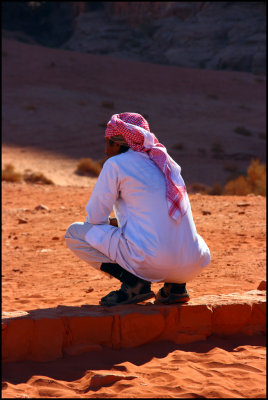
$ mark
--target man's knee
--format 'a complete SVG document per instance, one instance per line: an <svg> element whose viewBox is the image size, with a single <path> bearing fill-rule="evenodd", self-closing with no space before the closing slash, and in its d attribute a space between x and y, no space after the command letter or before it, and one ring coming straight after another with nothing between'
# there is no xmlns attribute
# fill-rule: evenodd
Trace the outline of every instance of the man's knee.
<svg viewBox="0 0 268 400"><path fill-rule="evenodd" d="M68 228L65 234L65 239L72 239L77 237L77 223L72 223Z"/></svg>
<svg viewBox="0 0 268 400"><path fill-rule="evenodd" d="M72 223L68 228L65 234L65 239L80 239L84 240L86 234L90 228L91 226L90 224L81 222L74 222L76 223Z"/></svg>

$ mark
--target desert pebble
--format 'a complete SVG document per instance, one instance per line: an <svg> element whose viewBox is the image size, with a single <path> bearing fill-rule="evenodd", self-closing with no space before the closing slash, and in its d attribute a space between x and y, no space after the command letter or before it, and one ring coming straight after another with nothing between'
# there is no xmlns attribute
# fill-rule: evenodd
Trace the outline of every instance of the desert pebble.
<svg viewBox="0 0 268 400"><path fill-rule="evenodd" d="M42 204L41 204L37 206L36 205L35 210L42 210L49 211L49 208L46 206Z"/></svg>
<svg viewBox="0 0 268 400"><path fill-rule="evenodd" d="M209 211L203 210L202 213L204 215L211 215L211 212Z"/></svg>
<svg viewBox="0 0 268 400"><path fill-rule="evenodd" d="M261 281L257 289L260 290L266 290L266 281L262 280L264 281Z"/></svg>
<svg viewBox="0 0 268 400"><path fill-rule="evenodd" d="M25 224L29 222L25 219L21 218L18 219L18 220L19 225L20 224Z"/></svg>

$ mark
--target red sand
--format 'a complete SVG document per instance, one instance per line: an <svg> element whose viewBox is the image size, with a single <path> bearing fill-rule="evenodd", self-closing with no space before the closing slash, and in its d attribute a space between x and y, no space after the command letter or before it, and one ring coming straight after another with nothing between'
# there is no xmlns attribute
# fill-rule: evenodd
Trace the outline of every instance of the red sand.
<svg viewBox="0 0 268 400"><path fill-rule="evenodd" d="M212 337L208 341L183 345L173 344L169 342L153 343L136 348L116 350L106 349L77 356L65 356L62 360L46 363L26 362L8 363L3 365L3 397L189 397L265 397L266 353L264 336L244 337L240 336L227 339ZM97 304L100 298L114 288L117 282L96 271L69 252L64 243L64 233L69 224L76 220L85 220L84 208L94 184L92 179L90 187L47 186L3 183L3 264L2 277L3 293L2 297L3 311L30 310L67 305ZM265 279L265 198L252 196L238 197L227 197L191 195L190 199L198 231L206 240L211 250L212 262L199 277L187 285L192 298L208 294L243 292L257 288L260 282ZM47 206L50 210L34 210L40 204ZM161 284L153 284L153 290L157 290ZM27 221L21 224L19 219Z"/></svg>
<svg viewBox="0 0 268 400"><path fill-rule="evenodd" d="M180 157L184 178L204 176L213 182L225 180L224 159L220 163L208 149L213 141L221 142L233 153L265 153L264 142L253 137L243 138L233 133L233 128L241 124L253 130L255 136L265 128L265 81L248 74L190 70L117 60L108 65L105 57L54 50L3 40L3 125L4 129L3 164L11 162L20 173L26 168L42 172L58 185L53 187L36 185L3 183L2 270L2 311L43 309L60 305L75 306L86 304L97 305L100 298L118 285L116 281L105 276L74 256L65 246L64 233L71 222L85 220L85 206L95 183L94 179L76 176L74 172L78 159L83 156L101 158L103 149L103 126L112 113L130 110L149 113L152 129L169 149L178 142L184 142L185 152L173 154ZM190 398L197 397L220 398L229 397L264 398L266 394L266 352L264 336L240 337L225 339L211 337L208 341L182 345L167 342L147 344L137 348L117 350L103 350L44 363L28 362L9 363L3 365L2 397L25 397L77 397ZM239 197L191 195L190 199L197 229L209 245L212 256L211 265L198 277L187 285L192 298L208 294L243 292L257 288L260 282L266 279L266 227L265 198L252 196ZM111 110L99 106L103 100L115 101L115 108ZM246 167L247 161L235 160L238 168ZM205 157L198 151L198 147L207 147L207 153ZM46 205L50 210L35 210L40 203ZM97 118L93 127L89 129L93 114ZM117 70L117 76L112 75L111 65ZM158 290L161 284L152 284L153 290ZM141 78L139 85L135 85L137 76ZM159 77L165 77L158 87ZM128 87L132 77L134 84Z"/></svg>

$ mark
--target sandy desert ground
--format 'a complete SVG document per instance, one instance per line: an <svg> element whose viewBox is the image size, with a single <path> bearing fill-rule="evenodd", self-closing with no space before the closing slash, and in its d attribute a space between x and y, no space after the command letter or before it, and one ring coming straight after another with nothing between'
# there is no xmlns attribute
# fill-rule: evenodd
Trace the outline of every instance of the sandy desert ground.
<svg viewBox="0 0 268 400"><path fill-rule="evenodd" d="M172 154L182 166L186 174L186 183L192 178L197 181L212 185L217 177L222 183L227 176L222 164L233 161L242 169L247 167L251 153L265 160L265 148L263 139L257 135L265 129L265 101L264 78L235 72L224 72L220 75L214 71L194 71L169 67L169 74L164 67L112 59L107 66L105 57L74 53L28 45L3 39L3 133L2 164L11 162L20 173L28 168L40 171L55 182L55 186L2 182L2 311L30 310L67 305L98 304L100 298L114 288L116 282L75 257L67 248L64 241L64 233L72 222L85 220L85 206L97 179L79 176L74 173L78 159L87 156L100 159L103 155L103 125L112 113L128 109L149 113L153 130L171 151L174 144L183 141L186 151ZM2 397L7 398L21 397L28 398L169 398L266 398L266 344L264 336L236 337L227 339L212 337L207 341L183 345L167 342L147 344L135 349L105 350L74 356L66 356L58 361L39 363L30 361L4 364L2 372ZM266 198L259 196L210 196L190 194L192 209L197 229L211 248L212 262L201 275L187 285L192 297L213 294L243 292L257 288L261 281L266 280ZM215 157L209 149L213 139L225 146L224 155ZM240 137L232 131L240 123L253 131L253 136ZM93 375L101 375L103 385L94 389L91 384ZM104 101L114 101L115 109L108 109L100 105ZM153 284L152 289L157 291L161 284ZM114 68L119 73L114 76L110 70ZM175 132L179 117L181 126ZM205 153L199 152L198 147L205 148Z"/></svg>
<svg viewBox="0 0 268 400"><path fill-rule="evenodd" d="M48 363L24 362L3 364L3 397L139 397L180 397L184 398L205 397L215 398L232 397L260 398L265 397L266 383L266 349L264 336L240 337L225 339L213 337L206 341L182 346L167 342L145 345L135 349L105 350L72 357L66 356L60 360ZM61 305L79 305L88 304L97 305L100 298L114 288L117 282L102 274L74 256L66 247L64 240L65 229L73 222L85 220L85 206L96 180L91 179L88 187L68 186L53 186L7 183L2 183L3 215L2 240L3 245L2 292L2 311L29 310L54 307ZM259 196L207 196L195 194L190 196L193 213L197 228L211 249L212 261L200 276L187 284L192 298L208 294L243 292L257 288L261 280L266 280L265 261L266 256L265 233L266 226L265 215L266 198ZM110 375L103 387L94 390L90 385L93 374ZM113 374L120 374L119 381L113 380ZM153 290L158 290L160 283L153 283ZM48 209L37 209L42 204Z"/></svg>
<svg viewBox="0 0 268 400"><path fill-rule="evenodd" d="M235 71L217 71L190 69L117 59L112 57L74 52L31 45L3 38L2 43L2 85L3 101L2 110L3 120L2 125L3 163L12 161L15 167L22 171L27 168L38 169L45 167L49 178L59 185L68 176L73 176L77 161L82 157L103 158L103 140L105 127L112 114L128 111L141 113L148 119L151 130L167 148L169 153L182 167L183 176L187 185L197 182L211 186L217 182L224 185L232 170L239 173L246 172L252 158L257 158L264 163L266 159L266 77ZM249 134L242 135L235 132L236 127L243 127ZM66 173L59 177L58 160ZM81 186L86 182L77 177L72 181ZM37 152L33 158L33 151Z"/></svg>

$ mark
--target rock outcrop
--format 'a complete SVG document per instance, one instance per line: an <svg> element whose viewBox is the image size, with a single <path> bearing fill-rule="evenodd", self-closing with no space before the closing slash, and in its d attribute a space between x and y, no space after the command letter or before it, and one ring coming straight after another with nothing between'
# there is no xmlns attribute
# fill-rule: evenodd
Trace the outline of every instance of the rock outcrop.
<svg viewBox="0 0 268 400"><path fill-rule="evenodd" d="M189 68L244 71L259 74L266 74L266 2L63 2L55 1L53 2L4 2L2 19L5 37L11 37L31 43L34 39L38 44L89 53L110 55L116 57L167 65L175 65Z"/></svg>
<svg viewBox="0 0 268 400"><path fill-rule="evenodd" d="M169 340L179 344L188 343L207 339L211 335L229 336L235 334L262 334L266 332L266 295L264 291L253 290L242 294L234 293L226 295L209 295L191 300L188 304L164 306L154 305L150 303L135 305L110 307L90 306L75 307L59 306L55 309L44 309L25 312L4 312L2 320L2 353L3 361L8 362L25 360L46 361L57 359L65 355L76 355L91 351L101 351L104 346L116 349L135 347L150 342L165 340Z"/></svg>
<svg viewBox="0 0 268 400"><path fill-rule="evenodd" d="M75 5L67 2L53 1L55 2L2 2L2 25L4 37L10 37L28 43L37 43L45 46L56 47L60 45L70 37L74 31L74 27L73 22L78 13L84 11L84 7L79 7L79 3Z"/></svg>
<svg viewBox="0 0 268 400"><path fill-rule="evenodd" d="M266 2L166 2L157 7L146 3L140 3L118 6L116 2L114 6L88 11L77 16L73 35L67 42L63 44L61 48L91 53L104 54L122 58L126 58L155 63L202 69L233 70L252 72L258 74L266 74Z"/></svg>

